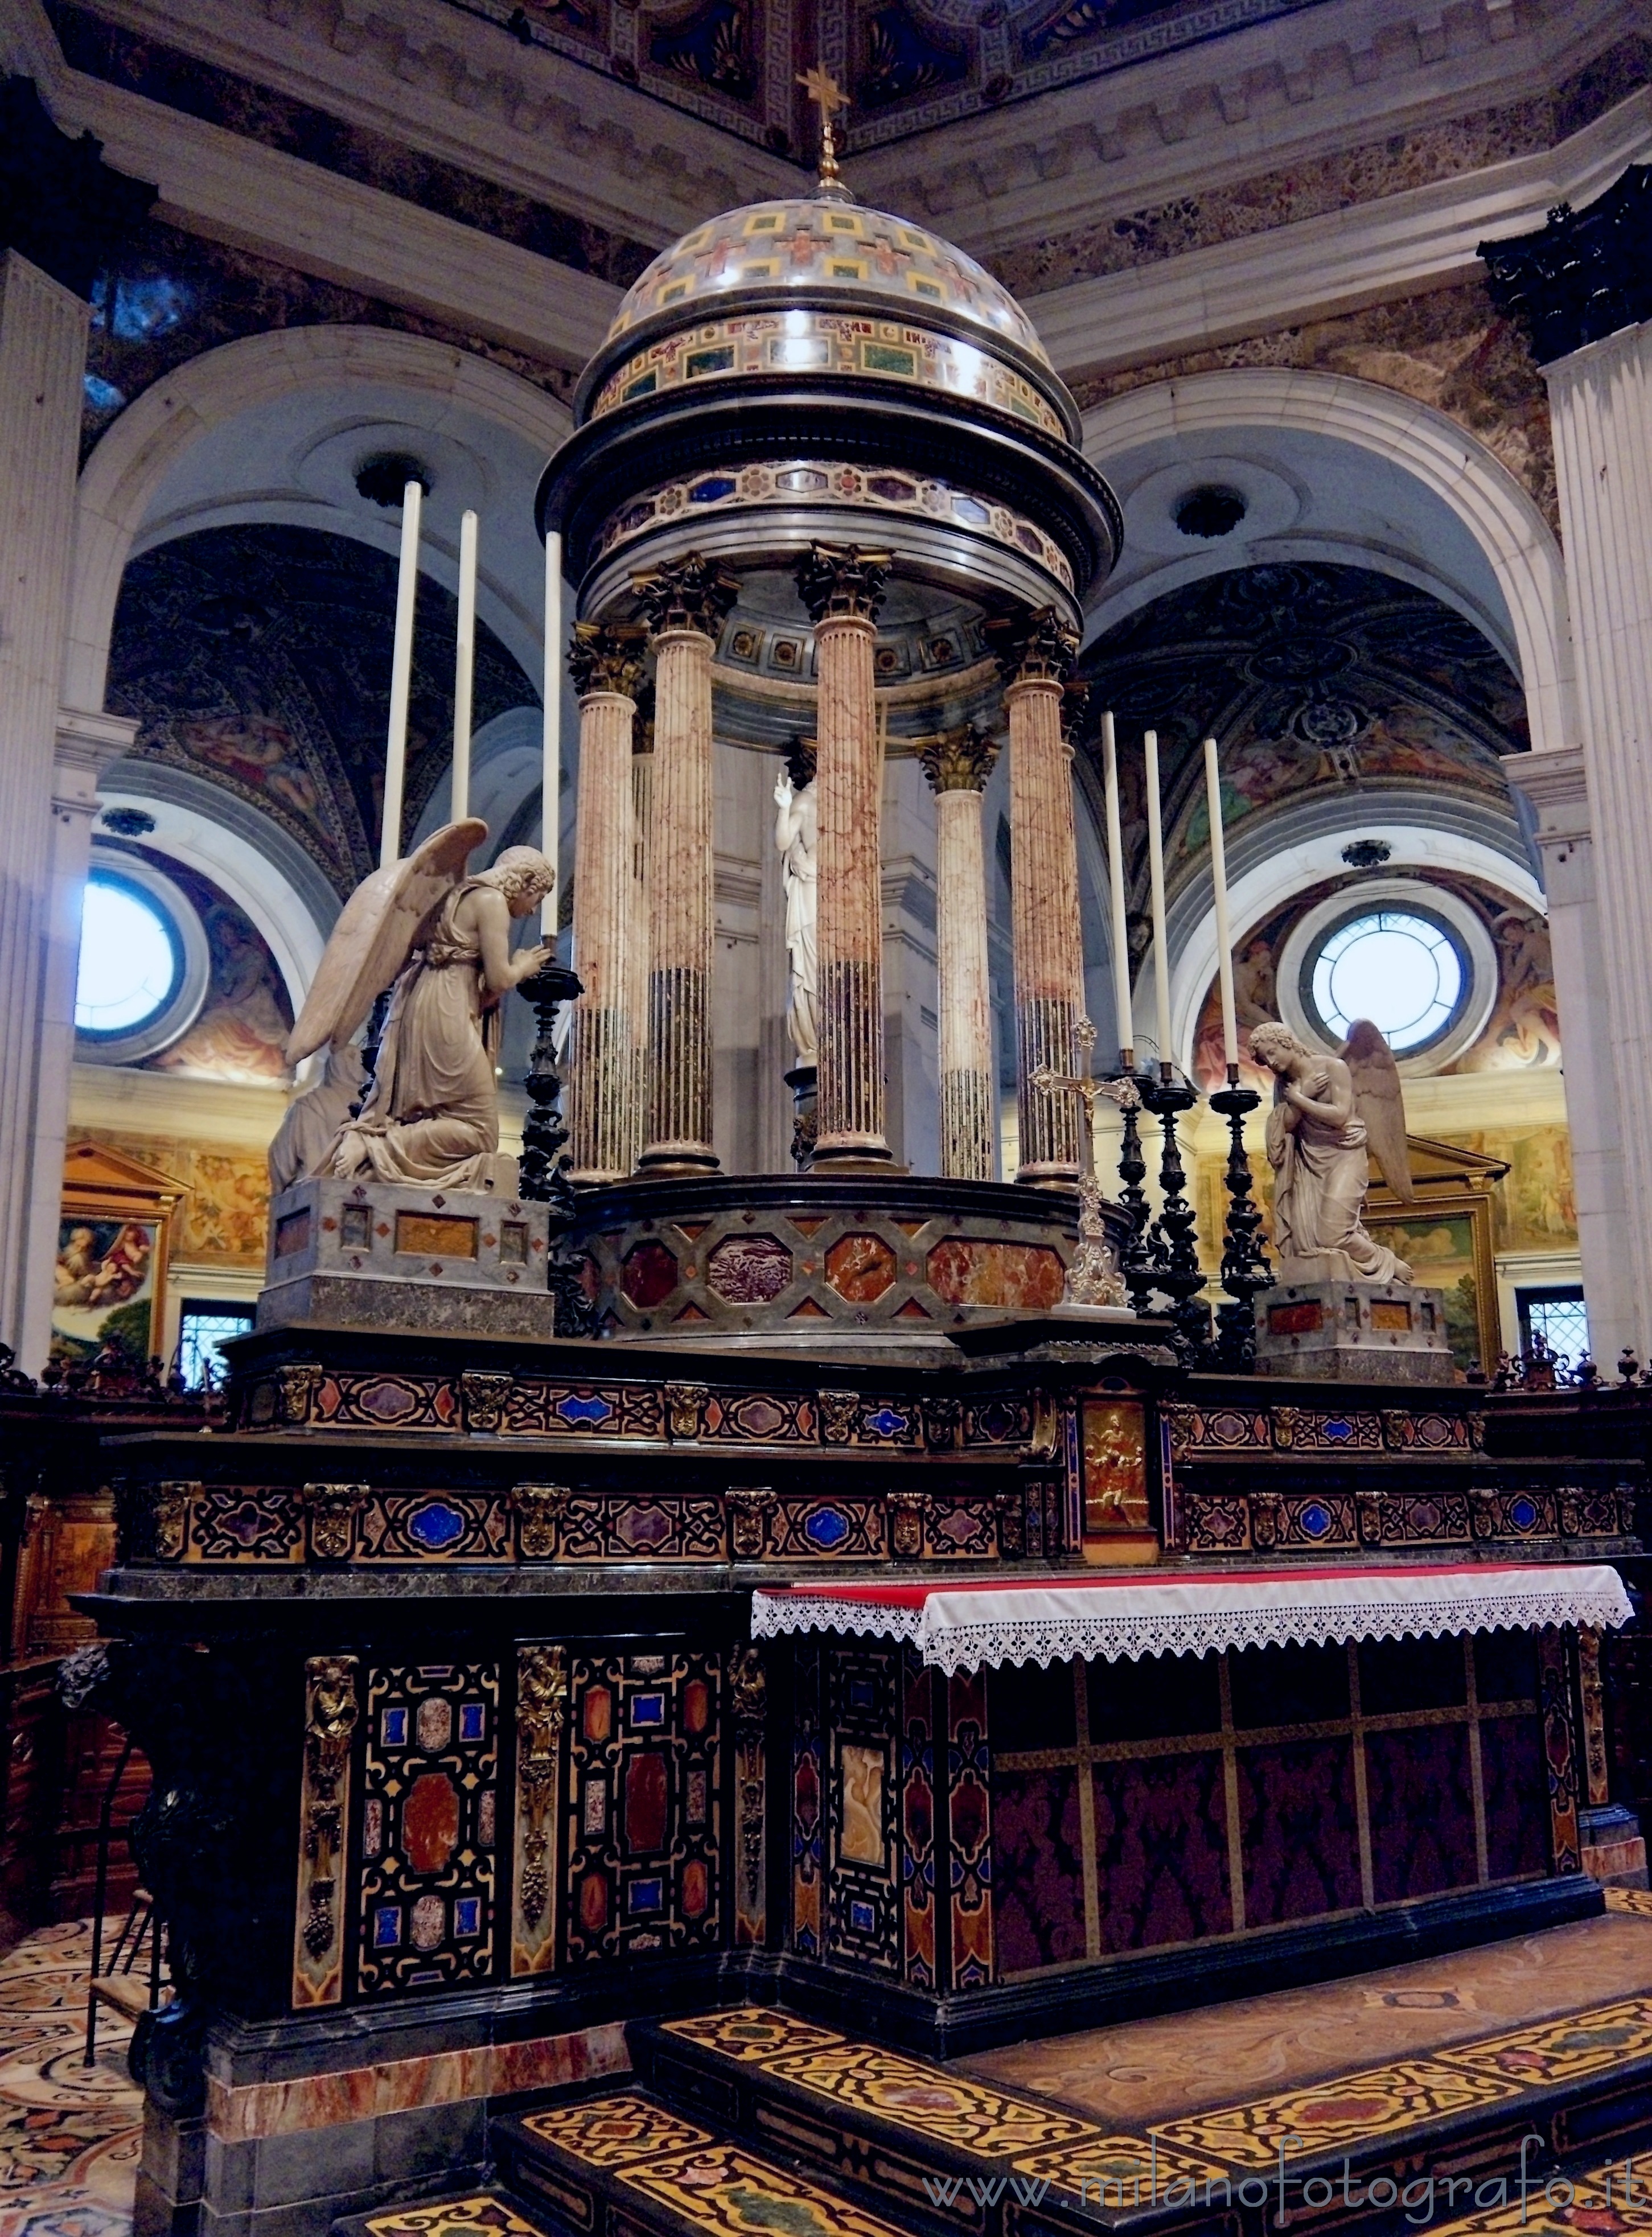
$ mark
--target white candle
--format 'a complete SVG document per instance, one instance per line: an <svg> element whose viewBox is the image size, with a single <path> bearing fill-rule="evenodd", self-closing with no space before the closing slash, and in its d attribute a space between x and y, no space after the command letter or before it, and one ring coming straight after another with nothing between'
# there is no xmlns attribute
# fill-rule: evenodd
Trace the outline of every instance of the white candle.
<svg viewBox="0 0 1652 2237"><path fill-rule="evenodd" d="M475 638L478 547L478 515L469 509L461 516L450 817L454 822L468 816L469 805Z"/></svg>
<svg viewBox="0 0 1652 2237"><path fill-rule="evenodd" d="M545 540L545 656L543 700L542 852L555 871L558 868L562 641L562 540L559 533L548 531ZM559 895L555 884L542 909L541 937L554 946L557 935Z"/></svg>
<svg viewBox="0 0 1652 2237"><path fill-rule="evenodd" d="M1232 962L1217 742L1208 736L1204 742L1208 816L1225 1060L1231 1074L1238 1067L1239 1053Z"/></svg>
<svg viewBox="0 0 1652 2237"><path fill-rule="evenodd" d="M1171 1041L1169 968L1166 914L1163 844L1157 733L1150 729L1144 733L1144 741L1153 934L1155 960L1156 1026L1160 1064L1168 1066L1173 1060Z"/></svg>
<svg viewBox="0 0 1652 2237"><path fill-rule="evenodd" d="M1103 749L1105 810L1110 897L1114 1000L1122 1069L1131 1069L1133 1055L1133 1037L1116 749L1113 717L1110 711L1101 715L1101 736Z"/></svg>
<svg viewBox="0 0 1652 2237"><path fill-rule="evenodd" d="M380 867L400 860L406 769L406 741L422 498L421 484L410 479L404 487L402 529L394 633L380 842Z"/></svg>

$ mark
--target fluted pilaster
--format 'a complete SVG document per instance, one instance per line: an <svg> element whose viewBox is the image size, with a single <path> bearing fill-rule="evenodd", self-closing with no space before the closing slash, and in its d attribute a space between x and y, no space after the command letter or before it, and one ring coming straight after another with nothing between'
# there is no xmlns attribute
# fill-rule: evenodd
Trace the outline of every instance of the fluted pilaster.
<svg viewBox="0 0 1652 2237"><path fill-rule="evenodd" d="M1588 345L1547 367L1565 559L1593 835L1595 879L1622 1156L1622 1212L1629 1243L1627 1285L1636 1318L1633 1339L1645 1357L1652 1345L1652 1110L1646 1085L1652 1073L1652 894L1646 870L1652 857L1652 323L1643 323ZM1604 1357L1612 1337L1596 1305L1598 1288L1586 1257L1593 1346ZM1580 1237L1587 1241L1594 1207L1580 1200Z"/></svg>
<svg viewBox="0 0 1652 2237"><path fill-rule="evenodd" d="M817 684L818 967L816 1165L888 1161L890 1154L885 1138L882 944L881 842L882 751L877 734L874 657L876 623L890 555L815 545L798 568L799 588L815 625Z"/></svg>
<svg viewBox="0 0 1652 2237"><path fill-rule="evenodd" d="M630 1013L630 949L643 943L632 917L634 855L631 762L636 696L644 651L643 630L581 624L577 628L568 662L580 702L579 787L573 890L573 954L584 989L575 1004L571 1022L568 1069L571 1173L576 1182L614 1181L630 1171L632 1162L632 1034Z"/></svg>
<svg viewBox="0 0 1652 2237"><path fill-rule="evenodd" d="M1082 948L1070 749L1062 733L1063 683L1078 650L1076 636L1052 609L1043 609L1020 623L1001 644L1000 659L1011 680L1005 693L1009 732L1014 960L1016 1020L1019 1154L1018 1181L1048 1185L1075 1185L1080 1171L1080 1130L1075 1099L1041 1092L1031 1082L1041 1067L1068 1076L1078 1071L1077 1021L1083 1013Z"/></svg>
<svg viewBox="0 0 1652 2237"><path fill-rule="evenodd" d="M969 724L930 741L920 757L936 798L936 853L941 1171L948 1178L992 1179L996 1162L997 1103L993 1072L981 794L998 751L997 744Z"/></svg>
<svg viewBox="0 0 1652 2237"><path fill-rule="evenodd" d="M717 633L738 591L737 580L718 567L692 554L635 584L649 621L656 657L654 789L650 869L649 1079L642 1168L655 1172L710 1171L717 1165L712 1142L710 973L713 939L713 796L711 668Z"/></svg>

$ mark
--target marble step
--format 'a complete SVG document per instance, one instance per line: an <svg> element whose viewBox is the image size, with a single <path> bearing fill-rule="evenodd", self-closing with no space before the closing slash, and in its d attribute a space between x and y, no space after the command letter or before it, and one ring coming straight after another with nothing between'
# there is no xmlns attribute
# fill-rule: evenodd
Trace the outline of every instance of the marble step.
<svg viewBox="0 0 1652 2237"><path fill-rule="evenodd" d="M1040 2237L1144 2221L1156 2231L1259 2230L1275 2207L1282 2142L1298 2217L1379 2237L1418 2226L1393 2194L1433 2174L1460 2187L1437 2200L1437 2227L1485 2180L1517 2182L1523 2137L1536 2191L1551 2172L1652 2147L1652 1995L1642 1994L1419 2056L1246 2097L1239 2076L1231 2103L1127 2135L1061 2105L836 2032L773 2008L743 2008L627 2027L634 2069L651 2096L685 2121L717 2128L836 2186L882 2217L954 2237ZM1652 2198L1652 2168L1642 2164L1642 2187Z"/></svg>
<svg viewBox="0 0 1652 2237"><path fill-rule="evenodd" d="M839 2181L800 2173L785 2160L664 2105L645 2090L630 2087L498 2118L492 2125L493 2152L500 2181L496 2201L530 2222L541 2237L737 2237L740 2232L776 2233L776 2237L914 2237L909 2222L882 2217Z"/></svg>

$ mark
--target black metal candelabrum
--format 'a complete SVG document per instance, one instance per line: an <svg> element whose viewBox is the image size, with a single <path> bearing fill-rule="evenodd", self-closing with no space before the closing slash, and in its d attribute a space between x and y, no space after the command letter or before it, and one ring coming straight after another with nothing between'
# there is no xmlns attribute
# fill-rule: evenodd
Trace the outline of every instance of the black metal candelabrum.
<svg viewBox="0 0 1652 2237"><path fill-rule="evenodd" d="M1185 1365L1196 1368L1212 1363L1213 1351L1210 1307L1198 1294L1206 1287L1206 1276L1198 1260L1195 1210L1185 1194L1186 1176L1180 1156L1178 1130L1180 1117L1198 1102L1198 1091L1187 1082L1177 1080L1169 1064L1160 1063L1157 1078L1143 1082L1144 1105L1160 1119L1163 1138L1160 1170L1162 1205L1150 1238L1153 1286L1172 1300L1170 1316L1176 1330L1176 1348Z"/></svg>
<svg viewBox="0 0 1652 2237"><path fill-rule="evenodd" d="M1245 1117L1261 1101L1257 1091L1239 1086L1238 1065L1227 1067L1227 1086L1210 1097L1211 1106L1227 1118L1231 1145L1225 1178L1229 1200L1225 1231L1220 1283L1230 1301L1218 1307L1216 1349L1219 1366L1229 1372L1251 1372L1255 1365L1255 1297L1276 1281L1261 1246L1262 1213L1252 1199L1252 1178L1244 1140Z"/></svg>
<svg viewBox="0 0 1652 2237"><path fill-rule="evenodd" d="M572 970L552 962L519 984L517 990L534 1008L537 1032L524 1085L531 1106L523 1128L523 1149L519 1165L519 1193L525 1200L549 1206L552 1229L546 1284L555 1301L555 1323L558 1334L594 1336L598 1332L578 1267L559 1245L572 1218L576 1199L565 1152L569 1132L560 1108L563 1083L558 1066L555 1030L558 1011L583 991L582 982Z"/></svg>
<svg viewBox="0 0 1652 2237"><path fill-rule="evenodd" d="M1120 1105L1122 1133L1119 1166L1120 1182L1120 1204L1130 1221L1130 1234L1120 1255L1120 1270L1133 1310L1144 1312L1159 1284L1149 1240L1150 1206L1141 1185L1146 1173L1135 1105ZM1116 1077L1134 1079L1133 1065L1127 1065Z"/></svg>

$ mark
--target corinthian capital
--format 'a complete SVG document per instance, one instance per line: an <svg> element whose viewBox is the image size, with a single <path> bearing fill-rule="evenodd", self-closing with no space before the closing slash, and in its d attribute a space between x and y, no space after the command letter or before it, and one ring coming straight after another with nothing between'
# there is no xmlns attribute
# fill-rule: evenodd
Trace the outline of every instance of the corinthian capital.
<svg viewBox="0 0 1652 2237"><path fill-rule="evenodd" d="M651 631L657 636L671 630L693 630L715 640L739 592L738 578L715 561L709 561L695 551L651 573L633 578L633 590L641 603Z"/></svg>
<svg viewBox="0 0 1652 2237"><path fill-rule="evenodd" d="M836 617L875 621L882 601L886 577L893 563L893 555L886 551L866 551L854 545L840 548L812 543L808 552L797 564L796 577L801 596L814 624Z"/></svg>
<svg viewBox="0 0 1652 2237"><path fill-rule="evenodd" d="M638 624L608 625L581 622L576 625L568 655L568 667L578 694L582 698L598 692L616 693L634 700L643 671L647 632Z"/></svg>
<svg viewBox="0 0 1652 2237"><path fill-rule="evenodd" d="M1007 683L1046 682L1062 683L1078 654L1080 637L1054 607L1047 607L998 617L986 624L986 636Z"/></svg>
<svg viewBox="0 0 1652 2237"><path fill-rule="evenodd" d="M999 752L999 743L972 724L966 723L931 737L920 751L919 760L935 793L983 790Z"/></svg>

